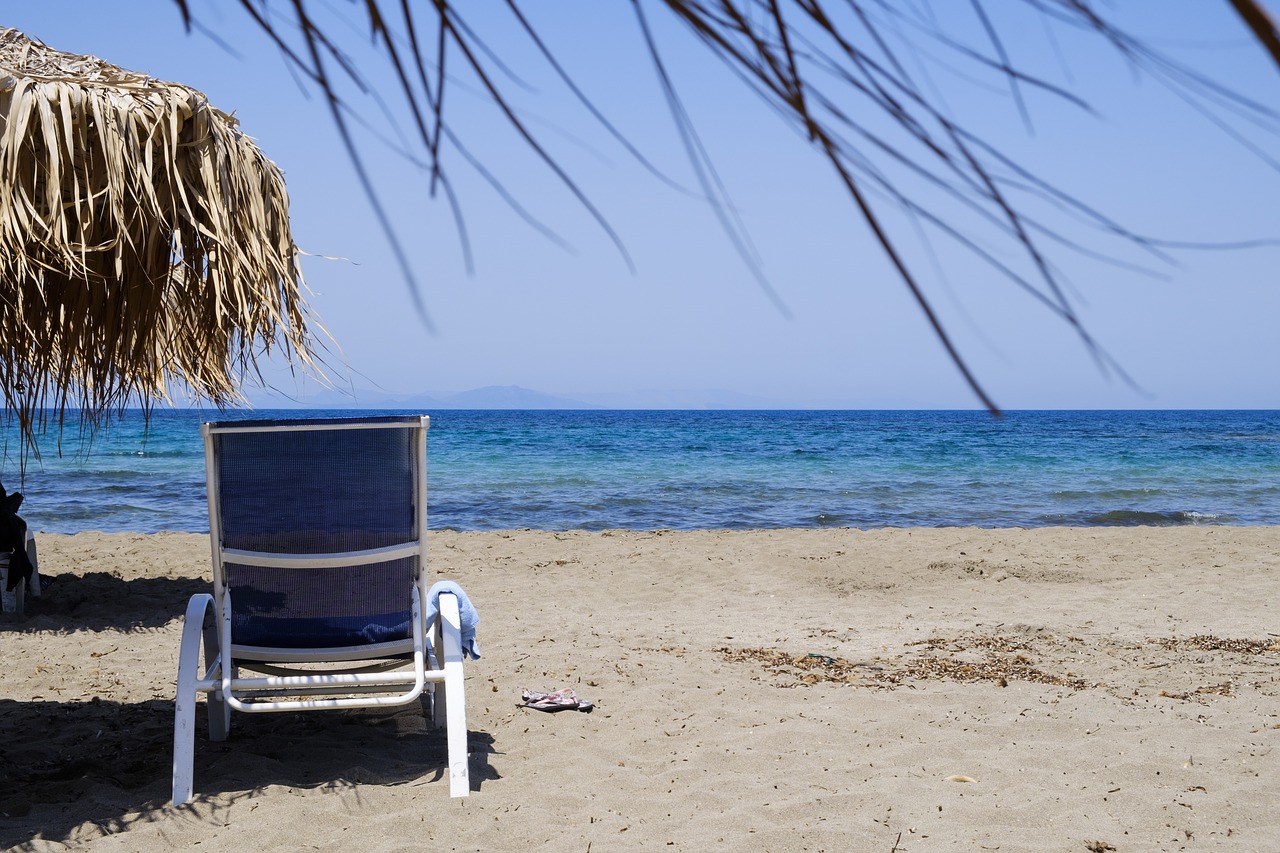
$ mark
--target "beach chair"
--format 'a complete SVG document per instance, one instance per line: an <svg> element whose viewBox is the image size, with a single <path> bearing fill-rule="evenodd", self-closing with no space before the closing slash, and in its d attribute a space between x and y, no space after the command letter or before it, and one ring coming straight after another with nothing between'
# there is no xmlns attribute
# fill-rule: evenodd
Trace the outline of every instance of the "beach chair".
<svg viewBox="0 0 1280 853"><path fill-rule="evenodd" d="M41 583L38 573L34 536L23 519L16 514L25 497L16 491L10 495L0 483L0 611L23 614L25 607L25 596L28 589L35 598L41 594Z"/></svg>
<svg viewBox="0 0 1280 853"><path fill-rule="evenodd" d="M22 615L25 611L25 599L28 593L33 597L41 596L43 583L39 574L35 534L29 530L23 530L21 535L25 544L26 563L30 566L30 575L15 582L11 573L17 570L11 563L21 562L21 557L16 549L0 551L0 612ZM4 487L0 485L0 492Z"/></svg>
<svg viewBox="0 0 1280 853"><path fill-rule="evenodd" d="M450 796L468 796L469 785L462 667L464 612L474 613L462 592L443 592L427 583L425 538L427 522L425 453L428 417L207 423L203 425L214 591L193 596L187 608L180 650L175 715L172 801L176 806L192 798L196 707L199 694L206 694L210 740L227 738L232 710L253 713L401 706L429 698L432 722L446 728Z"/></svg>

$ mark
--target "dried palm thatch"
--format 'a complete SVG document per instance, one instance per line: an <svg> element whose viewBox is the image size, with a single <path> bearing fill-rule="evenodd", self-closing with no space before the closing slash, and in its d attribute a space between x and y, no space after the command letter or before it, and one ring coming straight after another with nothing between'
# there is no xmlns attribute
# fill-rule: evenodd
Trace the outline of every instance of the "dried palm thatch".
<svg viewBox="0 0 1280 853"><path fill-rule="evenodd" d="M0 388L9 414L18 418L25 442L76 407L90 426L124 405L150 406L180 393L224 405L240 400L239 381L259 374L258 360L278 348L295 364L310 365L314 354L296 249L289 227L288 197L281 172L238 127L237 119L212 107L201 92L112 66L96 58L56 51L14 29L0 30Z"/></svg>

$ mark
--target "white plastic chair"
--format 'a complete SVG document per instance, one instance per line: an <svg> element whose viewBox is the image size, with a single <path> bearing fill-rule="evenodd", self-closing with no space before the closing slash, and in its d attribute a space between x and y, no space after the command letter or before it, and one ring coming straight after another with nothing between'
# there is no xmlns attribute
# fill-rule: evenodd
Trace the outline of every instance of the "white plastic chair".
<svg viewBox="0 0 1280 853"><path fill-rule="evenodd" d="M194 595L188 604L180 649L174 731L173 802L180 805L192 798L196 704L201 693L207 697L209 738L217 742L228 737L232 710L249 713L399 706L430 696L433 722L446 728L450 796L465 797L469 790L459 605L454 594L439 594L439 619L427 626L422 616L429 591L426 572L426 435L430 420L424 417L206 423L204 427L214 593Z"/></svg>

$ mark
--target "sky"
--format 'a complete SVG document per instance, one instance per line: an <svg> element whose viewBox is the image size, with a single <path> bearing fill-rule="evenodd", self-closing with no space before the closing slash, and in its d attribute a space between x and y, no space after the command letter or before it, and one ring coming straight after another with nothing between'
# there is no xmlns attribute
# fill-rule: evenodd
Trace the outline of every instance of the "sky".
<svg viewBox="0 0 1280 853"><path fill-rule="evenodd" d="M569 173L619 237L625 253L505 121L455 57L445 108L449 125L521 205L562 240L559 244L528 225L456 151L445 150L445 165L460 200L473 260L469 271L454 216L422 170L384 141L410 128L393 82L357 17L363 4L312 1L381 98L343 92L374 132L358 131L359 149L408 257L426 313L424 320L315 87L306 87L236 3L192 0L198 28L188 35L173 0L6 2L2 22L57 47L195 87L231 113L285 173L312 306L332 339L325 372L358 400L509 385L622 408L665 404L792 408L975 408L980 406L828 164L656 3L644 3L674 83L758 258L754 273L700 188L627 1L527 3L529 17L579 86L667 180L653 176L590 116L515 28L502 3L466 4L468 22L513 72L494 76L540 141ZM1124 260L1124 266L1098 261L1044 239L1087 332L1129 378L1101 363L1073 328L954 242L908 218L884 194L871 198L979 382L1002 408L1280 408L1279 248L1187 249L1156 259L1031 200L1032 209L1054 215L1060 233ZM934 46L916 56L913 70L954 116L1042 176L1134 231L1173 241L1280 240L1280 173L1151 75L1141 72L1096 38L1028 16L1020 2L987 3L1012 61L1089 101L1091 112L1030 86L1020 87L1028 120L1009 89ZM1113 4L1107 10L1157 47L1280 112L1280 76L1223 3L1175 0L1160 4ZM256 404L325 398L322 383L273 362L266 371L269 388L247 391ZM885 173L965 229L974 214L888 165ZM962 41L975 33L970 4L934 4L944 28ZM1015 267L1027 261L977 224L973 233L982 250ZM881 119L851 95L842 106L863 126L894 138ZM1232 125L1264 152L1280 152L1275 136L1237 120Z"/></svg>

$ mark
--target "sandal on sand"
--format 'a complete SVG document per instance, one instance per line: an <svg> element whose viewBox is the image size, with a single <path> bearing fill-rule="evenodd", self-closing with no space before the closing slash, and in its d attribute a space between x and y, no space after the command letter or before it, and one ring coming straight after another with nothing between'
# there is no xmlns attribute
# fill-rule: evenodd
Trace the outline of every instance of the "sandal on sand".
<svg viewBox="0 0 1280 853"><path fill-rule="evenodd" d="M552 712L566 710L590 711L594 704L588 700L582 700L577 697L575 691L569 687L549 693L526 691L522 692L523 707L544 711Z"/></svg>

